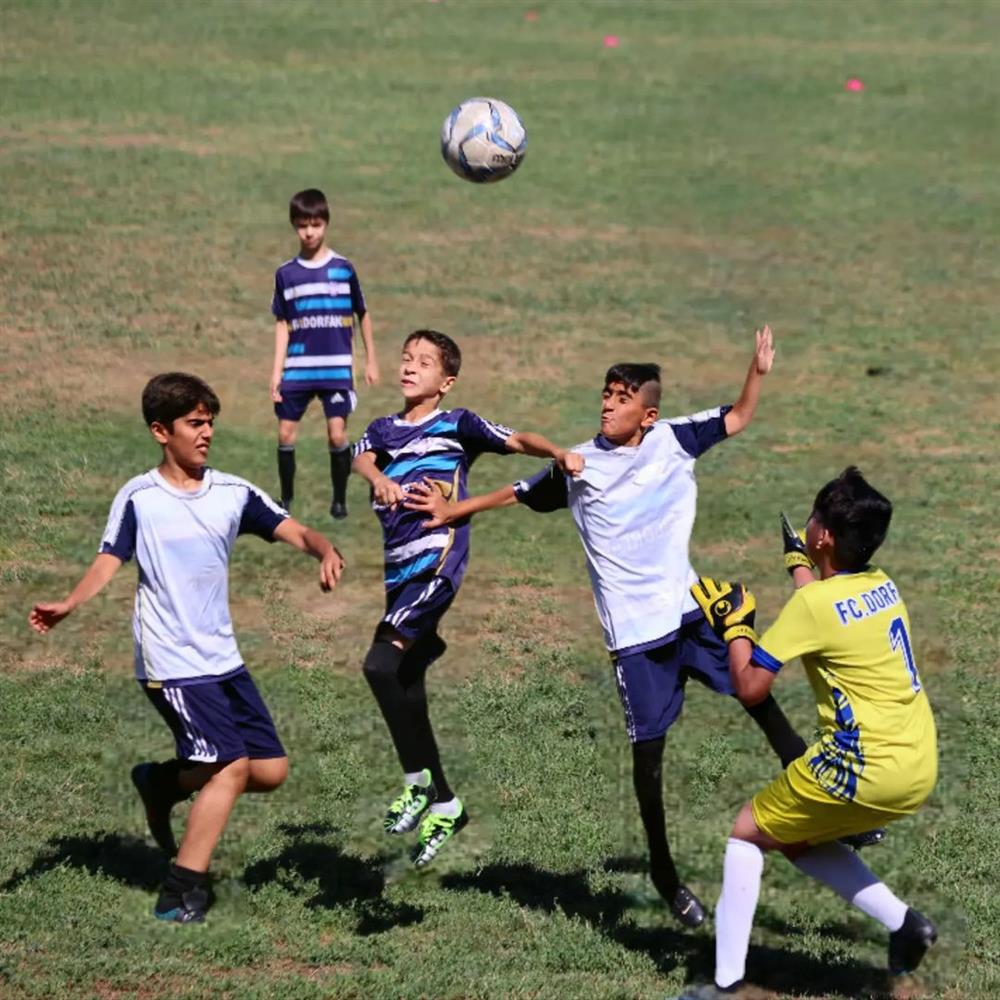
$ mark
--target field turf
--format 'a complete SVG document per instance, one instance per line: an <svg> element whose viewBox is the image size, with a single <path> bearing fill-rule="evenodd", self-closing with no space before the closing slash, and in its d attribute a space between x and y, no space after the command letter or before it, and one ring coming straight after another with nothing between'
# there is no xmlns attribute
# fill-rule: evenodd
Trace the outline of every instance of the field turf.
<svg viewBox="0 0 1000 1000"><path fill-rule="evenodd" d="M769 621L786 593L775 515L782 506L803 519L818 485L854 462L897 503L892 532L880 558L908 600L920 669L938 716L941 780L927 807L868 856L878 875L939 922L940 944L899 994L982 1000L1000 995L997 564L1000 142L995 88L1000 12L996 3L461 3L67 2L0 1L0 623L0 997L295 997L661 997L712 972L712 929L681 934L646 879L619 707L569 516L498 511L476 523L468 582L444 627L450 655L434 669L431 698L451 774L476 821L425 875L408 870L404 844L380 833L380 816L399 775L358 666L380 610L380 537L360 482L352 478L348 521L330 523L322 421L310 412L299 449L299 516L333 534L350 567L334 596L319 594L313 565L290 550L241 540L232 566L236 631L292 755L292 778L278 794L241 801L215 860L217 904L204 928L161 926L148 916L161 869L127 779L132 762L169 754L168 736L130 678L131 567L44 641L25 626L31 603L63 596L93 556L114 490L157 458L137 411L140 386L157 370L194 370L211 381L224 401L212 463L275 490L273 417L267 395L272 339L268 308L273 268L296 250L284 207L293 190L318 184L333 200L332 246L355 261L369 299L385 381L362 393L352 431L395 406L394 367L401 336L416 326L439 326L461 341L466 363L452 402L571 444L594 433L603 370L620 358L663 363L668 416L733 400L759 323L773 324L779 355L754 427L699 462L701 499L692 557L700 571L750 580ZM847 998L883 995L884 932L778 859L768 861L751 953L751 977L773 996ZM666 793L677 859L694 888L714 904L727 826L740 803L775 771L771 757L736 706L696 689L669 740ZM496 187L473 187L452 176L437 154L439 122L462 97L503 97L524 116L531 145L521 172ZM797 666L782 674L776 693L804 734L814 727L808 688ZM537 467L531 460L485 458L473 470L473 489L493 488Z"/></svg>

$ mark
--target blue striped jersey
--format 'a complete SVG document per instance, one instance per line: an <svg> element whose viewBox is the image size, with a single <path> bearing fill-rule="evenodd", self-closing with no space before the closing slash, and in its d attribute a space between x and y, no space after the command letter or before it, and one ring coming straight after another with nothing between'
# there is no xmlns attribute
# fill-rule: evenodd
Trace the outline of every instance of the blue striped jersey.
<svg viewBox="0 0 1000 1000"><path fill-rule="evenodd" d="M363 316L366 311L365 301L356 271L349 260L331 251L319 261L292 258L276 270L272 310L274 317L288 323L289 339L281 387L289 389L353 388L352 367L352 350L354 315Z"/></svg>
<svg viewBox="0 0 1000 1000"><path fill-rule="evenodd" d="M636 447L616 446L602 436L573 449L585 458L584 472L572 479L553 466L513 486L518 500L539 512L569 507L583 545L596 606L608 650L621 654L637 652L666 642L681 626L683 616L698 609L688 590L697 579L689 558L689 545L696 512L697 488L693 471L697 457L726 437L724 416L732 407L724 406L683 417L659 421L650 427Z"/></svg>
<svg viewBox="0 0 1000 1000"><path fill-rule="evenodd" d="M115 496L99 551L126 561L135 558L139 571L133 618L134 660L138 680L182 685L213 680L242 668L243 661L235 640L228 602L228 562L236 536L250 532L269 541L288 514L263 492L245 480L208 468L198 491L188 492L173 487L154 469L130 480Z"/></svg>
<svg viewBox="0 0 1000 1000"><path fill-rule="evenodd" d="M482 453L507 454L506 441L514 432L511 428L488 421L463 407L447 411L436 410L418 422L411 423L395 415L378 418L370 424L354 448L354 457L366 452L374 452L378 469L406 490L413 484L429 479L445 498L454 502L467 497L467 472L473 461ZM469 550L469 521L428 531L421 528L426 514L398 506L394 509L372 503L383 529L386 590L392 590L419 574L432 573L446 576L457 591L465 572Z"/></svg>

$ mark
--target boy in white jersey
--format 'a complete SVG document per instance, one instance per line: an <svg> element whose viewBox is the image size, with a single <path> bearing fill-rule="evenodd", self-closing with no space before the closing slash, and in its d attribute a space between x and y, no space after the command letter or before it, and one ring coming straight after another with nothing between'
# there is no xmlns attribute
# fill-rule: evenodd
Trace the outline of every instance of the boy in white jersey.
<svg viewBox="0 0 1000 1000"><path fill-rule="evenodd" d="M347 418L356 406L353 372L353 330L357 316L365 349L364 383L377 385L379 378L371 320L354 264L328 247L325 240L331 212L325 194L316 188L297 192L290 200L289 217L301 243L298 255L277 268L271 310L275 320L275 348L269 389L278 423L278 462L282 506L288 511L294 495L295 453L299 424L312 398L319 397L327 423L332 489L330 512L336 520L347 516L346 487L351 467L351 452L346 430Z"/></svg>
<svg viewBox="0 0 1000 1000"><path fill-rule="evenodd" d="M660 367L650 364L620 364L607 371L602 396L600 434L574 450L586 460L582 474L572 479L553 466L526 481L453 505L443 505L430 489L414 489L406 506L432 514L428 527L449 523L483 510L520 502L540 512L569 506L584 547L596 605L615 672L633 752L634 787L650 850L650 871L654 884L681 923L695 927L704 920L704 907L679 878L668 845L662 796L662 761L666 732L681 714L686 681L691 675L717 692L732 695L725 644L714 635L688 590L697 577L690 564L688 549L696 508L695 459L715 444L742 431L750 423L758 402L762 378L772 367L774 352L770 328L757 332L755 350L738 402L671 420L659 420ZM772 697L748 710L785 764L806 749Z"/></svg>
<svg viewBox="0 0 1000 1000"><path fill-rule="evenodd" d="M892 513L891 502L863 479L857 468L850 467L818 492L802 543L785 527L786 561L797 590L759 641L754 630L755 601L743 586L702 578L691 591L717 634L728 643L731 676L740 701L750 705L767 696L779 670L800 656L816 699L819 739L776 779L750 799L737 815L725 851L722 889L716 912L716 982L686 991L680 1000L715 1000L740 994L755 909L760 889L764 851L778 850L800 869L885 926L889 933L888 966L893 975L914 971L937 936L933 923L893 894L838 838L907 816L919 809L935 785L937 770L936 734L932 712L913 659L907 610L893 581L869 562L886 536Z"/></svg>
<svg viewBox="0 0 1000 1000"><path fill-rule="evenodd" d="M133 625L137 681L175 736L176 759L136 765L131 776L143 801L151 834L168 857L176 856L153 911L158 919L183 923L203 921L208 902L209 860L237 799L243 792L269 792L283 784L289 764L269 713L244 664L235 641L228 605L228 561L236 535L250 532L268 541L281 540L320 560L320 588L332 590L340 576L344 562L330 541L295 520L248 481L210 469L206 464L220 402L210 387L196 376L168 372L152 378L142 393L143 415L163 454L159 466L129 481L116 495L97 558L65 600L35 604L29 616L29 625L44 635L82 603L96 595L134 554L139 570ZM171 807L198 791L178 851L170 825Z"/></svg>

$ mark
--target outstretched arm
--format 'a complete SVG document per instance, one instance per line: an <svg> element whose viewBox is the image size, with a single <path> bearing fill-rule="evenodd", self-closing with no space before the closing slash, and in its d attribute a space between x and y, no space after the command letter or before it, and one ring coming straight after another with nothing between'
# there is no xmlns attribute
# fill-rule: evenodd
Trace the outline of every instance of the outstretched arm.
<svg viewBox="0 0 1000 1000"><path fill-rule="evenodd" d="M72 612L76 607L92 598L106 585L122 565L122 560L115 556L107 553L99 553L73 591L63 601L37 603L30 612L28 621L31 628L40 633L46 633Z"/></svg>
<svg viewBox="0 0 1000 1000"><path fill-rule="evenodd" d="M340 579L345 563L340 553L327 538L293 518L289 517L283 520L274 531L274 538L290 545L297 549L310 555L320 561L320 588L326 592L332 590Z"/></svg>
<svg viewBox="0 0 1000 1000"><path fill-rule="evenodd" d="M491 493L472 497L453 503L448 502L439 490L432 485L428 479L424 483L411 484L404 502L404 508L425 513L430 516L421 526L427 530L450 524L486 510L513 505L517 502L515 491L512 485L505 486Z"/></svg>
<svg viewBox="0 0 1000 1000"><path fill-rule="evenodd" d="M571 451L559 447L540 434L532 432L515 432L506 440L506 448L511 452L552 459L563 472L574 477L584 469L584 457Z"/></svg>
<svg viewBox="0 0 1000 1000"><path fill-rule="evenodd" d="M763 329L755 332L756 342L755 351L739 398L724 418L727 436L732 436L739 433L747 427L753 418L759 400L762 378L771 370L775 353L773 343L773 336L769 326L765 325Z"/></svg>

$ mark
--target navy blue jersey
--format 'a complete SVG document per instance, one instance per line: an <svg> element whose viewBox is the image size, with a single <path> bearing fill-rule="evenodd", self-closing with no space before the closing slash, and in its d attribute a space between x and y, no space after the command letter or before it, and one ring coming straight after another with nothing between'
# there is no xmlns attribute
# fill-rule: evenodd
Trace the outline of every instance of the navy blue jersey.
<svg viewBox="0 0 1000 1000"><path fill-rule="evenodd" d="M515 431L491 422L462 407L448 411L436 410L419 422L411 423L395 415L378 418L370 424L354 448L355 457L365 452L374 452L378 469L406 490L412 485L428 478L447 500L456 502L467 497L467 472L473 461L482 453L507 454L506 441ZM394 509L372 503L382 525L385 550L385 586L388 591L423 573L434 573L446 576L456 591L461 582L468 561L469 530L468 522L426 531L422 527L427 515L398 505Z"/></svg>
<svg viewBox="0 0 1000 1000"><path fill-rule="evenodd" d="M365 301L357 274L351 262L332 252L321 263L295 258L286 262L276 271L272 310L274 317L288 323L289 339L281 386L290 389L352 389L352 348L354 315L363 316L366 312Z"/></svg>

